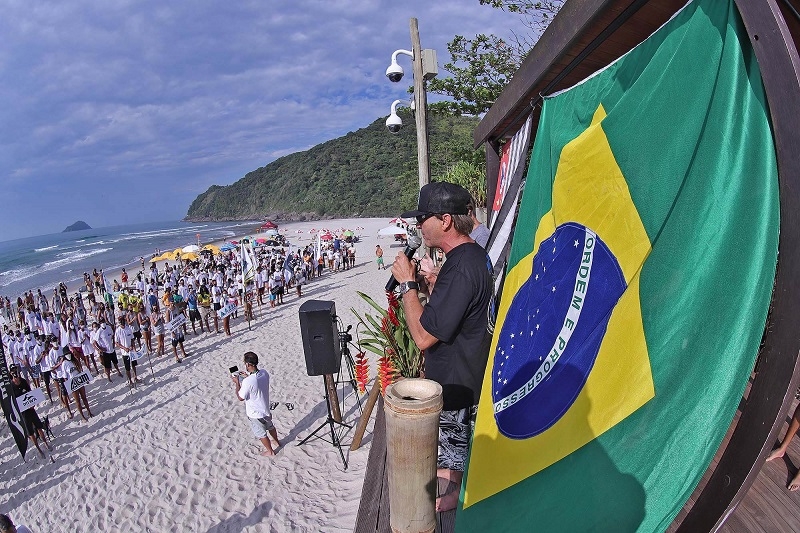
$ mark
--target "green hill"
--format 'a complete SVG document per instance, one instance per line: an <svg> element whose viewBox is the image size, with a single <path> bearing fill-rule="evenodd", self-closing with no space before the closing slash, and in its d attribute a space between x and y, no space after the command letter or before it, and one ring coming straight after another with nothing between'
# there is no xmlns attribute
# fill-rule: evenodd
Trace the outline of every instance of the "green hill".
<svg viewBox="0 0 800 533"><path fill-rule="evenodd" d="M251 220L269 216L282 219L329 217L334 218L357 216L390 216L412 208L416 203L418 184L415 125L410 110L399 111L404 127L398 135L389 134L385 126L385 118L378 119L367 127L318 145L306 151L285 156L249 173L229 186L213 185L193 201L184 220L190 221L213 220ZM432 181L444 173L448 166L460 160L472 160L481 156L472 150L472 132L478 122L478 118L436 115L429 115L429 135Z"/></svg>

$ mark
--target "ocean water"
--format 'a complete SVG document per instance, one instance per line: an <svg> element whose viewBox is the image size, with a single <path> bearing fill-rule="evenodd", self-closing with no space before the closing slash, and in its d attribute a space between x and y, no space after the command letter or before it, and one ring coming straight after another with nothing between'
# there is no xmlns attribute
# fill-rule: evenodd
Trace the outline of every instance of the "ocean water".
<svg viewBox="0 0 800 533"><path fill-rule="evenodd" d="M108 272L124 268L133 274L140 269L140 256L147 261L158 248L162 252L196 243L198 233L202 244L254 233L259 221L240 222L205 223L167 222L135 224L45 235L0 242L0 295L7 296L13 300L27 290L40 288L49 298L55 286L62 281L73 286L78 282L82 282L84 272L91 273L93 268L102 269Z"/></svg>

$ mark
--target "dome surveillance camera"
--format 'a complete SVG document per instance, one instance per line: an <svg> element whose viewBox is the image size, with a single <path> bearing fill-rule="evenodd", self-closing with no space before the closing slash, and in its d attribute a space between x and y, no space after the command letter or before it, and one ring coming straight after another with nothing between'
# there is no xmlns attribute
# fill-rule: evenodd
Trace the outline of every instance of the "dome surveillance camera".
<svg viewBox="0 0 800 533"><path fill-rule="evenodd" d="M386 71L386 75L391 82L397 83L403 78L404 72L401 66L394 60L393 60L391 64Z"/></svg>
<svg viewBox="0 0 800 533"><path fill-rule="evenodd" d="M402 127L402 121L400 117L396 113L392 112L392 114L388 117L386 121L386 125L390 132L394 134L398 134Z"/></svg>

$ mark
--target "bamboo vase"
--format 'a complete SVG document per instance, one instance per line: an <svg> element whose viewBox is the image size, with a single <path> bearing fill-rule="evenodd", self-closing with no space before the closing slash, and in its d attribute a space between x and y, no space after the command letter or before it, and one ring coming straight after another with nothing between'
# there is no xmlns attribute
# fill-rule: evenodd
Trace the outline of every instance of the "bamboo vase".
<svg viewBox="0 0 800 533"><path fill-rule="evenodd" d="M388 386L385 393L385 410L387 446L387 462L389 493L390 525L393 533L413 533L434 532L436 523L435 506L439 416L443 405L441 385L431 380L408 377Z"/></svg>

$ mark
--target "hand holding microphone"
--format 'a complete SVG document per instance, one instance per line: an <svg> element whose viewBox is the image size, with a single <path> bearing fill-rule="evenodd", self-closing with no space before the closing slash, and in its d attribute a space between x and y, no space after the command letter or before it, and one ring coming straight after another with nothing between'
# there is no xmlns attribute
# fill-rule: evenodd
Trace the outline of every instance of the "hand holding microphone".
<svg viewBox="0 0 800 533"><path fill-rule="evenodd" d="M402 278L409 277L407 276L400 275L400 268L410 268L411 270L410 278L413 280L415 276L416 270L414 266L409 263L416 251L422 245L422 239L416 234L409 234L406 246L402 254L398 254L397 258L392 266L392 275L387 283L385 288L386 292L393 292L399 283L395 277L395 272ZM401 256L405 256L406 261L401 263L398 260L402 261Z"/></svg>

